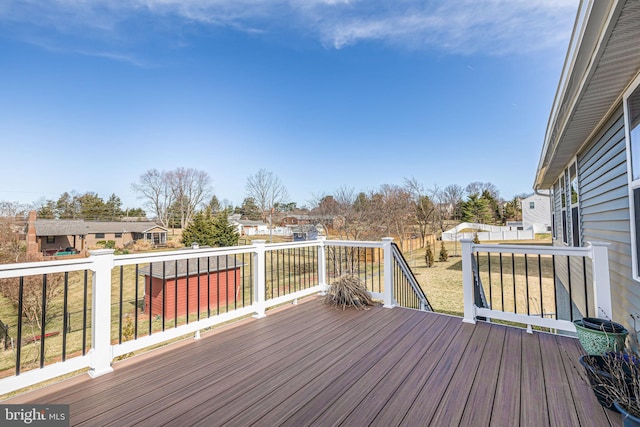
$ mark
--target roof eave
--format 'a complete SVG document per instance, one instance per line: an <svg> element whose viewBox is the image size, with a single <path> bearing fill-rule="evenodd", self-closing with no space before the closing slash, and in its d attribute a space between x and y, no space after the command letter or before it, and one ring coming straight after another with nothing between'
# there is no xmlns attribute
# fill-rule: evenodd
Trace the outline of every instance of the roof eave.
<svg viewBox="0 0 640 427"><path fill-rule="evenodd" d="M566 164L567 152L576 152L585 141L579 141L567 144L567 129L586 90L605 47L605 42L611 33L613 25L622 8L624 1L587 0L581 2L576 19L565 61L550 115L545 135L545 139L534 182L534 190L546 189L551 187ZM558 148L563 140L563 156L558 156Z"/></svg>

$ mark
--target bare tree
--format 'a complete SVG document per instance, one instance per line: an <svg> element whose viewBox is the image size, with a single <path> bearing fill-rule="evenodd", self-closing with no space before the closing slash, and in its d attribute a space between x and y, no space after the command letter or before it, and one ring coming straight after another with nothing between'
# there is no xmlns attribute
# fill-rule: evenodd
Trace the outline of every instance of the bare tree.
<svg viewBox="0 0 640 427"><path fill-rule="evenodd" d="M381 197L379 206L374 210L380 214L382 223L389 234L396 236L398 238L401 245L412 227L416 223L415 206L413 202L411 193L404 188L396 185L391 185L385 184L380 187L379 193Z"/></svg>
<svg viewBox="0 0 640 427"><path fill-rule="evenodd" d="M144 206L150 209L163 227L169 227L169 220L170 208L174 200L174 196L168 181L166 172L161 172L156 169L151 169L140 176L137 183L132 184L132 188L136 193L138 198L144 200Z"/></svg>
<svg viewBox="0 0 640 427"><path fill-rule="evenodd" d="M173 199L175 204L174 208L179 216L181 229L184 229L191 220L196 212L199 206L211 197L211 180L208 174L203 171L190 168L184 168L180 167L173 171L167 172L166 177L167 181L173 195Z"/></svg>
<svg viewBox="0 0 640 427"><path fill-rule="evenodd" d="M435 210L435 205L426 193L422 184L413 177L411 179L405 178L404 183L405 190L411 195L414 206L415 218L419 230L422 246L426 246L426 236L430 227L434 220Z"/></svg>
<svg viewBox="0 0 640 427"><path fill-rule="evenodd" d="M494 199L498 200L500 199L499 190L495 184L489 182L485 183L481 182L472 182L465 187L465 192L467 196L471 196L475 194L481 196L483 192L487 191Z"/></svg>
<svg viewBox="0 0 640 427"><path fill-rule="evenodd" d="M7 218L25 218L27 214L29 207L25 205L18 202L14 202L0 201L0 217Z"/></svg>
<svg viewBox="0 0 640 427"><path fill-rule="evenodd" d="M263 219L266 223L269 214L276 204L281 203L286 203L288 198L288 193L286 188L279 178L272 172L265 169L260 169L257 173L248 177L246 187L246 192L247 196L252 198L262 213Z"/></svg>
<svg viewBox="0 0 640 427"><path fill-rule="evenodd" d="M464 191L461 186L455 184L451 184L444 188L442 196L443 202L447 204L451 214L450 219L457 219L458 215L459 206L463 199Z"/></svg>

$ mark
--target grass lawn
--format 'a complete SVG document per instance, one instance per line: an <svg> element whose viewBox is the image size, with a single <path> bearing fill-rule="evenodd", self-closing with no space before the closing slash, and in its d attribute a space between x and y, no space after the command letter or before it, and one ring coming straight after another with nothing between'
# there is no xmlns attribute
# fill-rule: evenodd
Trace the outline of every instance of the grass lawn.
<svg viewBox="0 0 640 427"><path fill-rule="evenodd" d="M422 248L405 254L405 256L434 310L438 312L462 316L464 310L462 284L462 268L461 247L460 243L444 242L450 258L446 262L440 262L436 261L431 269L426 267L425 256L426 249ZM509 255L503 256L504 276L505 287L503 292L499 284L499 254L491 254L491 286L492 306L499 310L503 305L505 310L512 311L514 304L511 259ZM517 311L526 313L526 282L524 272L524 256L515 256L514 260L516 275L516 305ZM550 277L551 268L549 260L543 260L542 264L543 278L543 290L544 312L548 313L555 310L549 301L552 293L552 281ZM487 260L486 253L480 253L480 269L487 300L489 297L489 283L487 271ZM481 243L498 244L548 245L552 242L549 238L524 241L495 241ZM532 314L535 305L539 306L540 296L540 286L532 282L529 288L529 299ZM528 269L530 278L537 275L537 258L534 263L532 258L528 257ZM433 250L434 254L437 260L440 250L440 241Z"/></svg>

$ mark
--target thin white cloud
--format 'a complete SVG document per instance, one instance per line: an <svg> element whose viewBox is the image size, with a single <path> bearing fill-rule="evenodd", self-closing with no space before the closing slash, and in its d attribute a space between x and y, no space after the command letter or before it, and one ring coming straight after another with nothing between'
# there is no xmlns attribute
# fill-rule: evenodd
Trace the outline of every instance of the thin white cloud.
<svg viewBox="0 0 640 427"><path fill-rule="evenodd" d="M533 51L554 46L565 49L579 0L442 0L432 1L410 0L135 0L127 1L101 0L34 0L28 1L10 0L0 10L0 22L26 23L44 30L53 30L65 35L88 36L130 43L125 24L142 18L147 25L155 19L164 23L148 28L151 32L162 28L186 25L224 26L256 34L264 32L294 32L301 36L317 40L324 45L340 49L365 41L375 41L411 49L434 49L463 54L479 53L504 54Z"/></svg>

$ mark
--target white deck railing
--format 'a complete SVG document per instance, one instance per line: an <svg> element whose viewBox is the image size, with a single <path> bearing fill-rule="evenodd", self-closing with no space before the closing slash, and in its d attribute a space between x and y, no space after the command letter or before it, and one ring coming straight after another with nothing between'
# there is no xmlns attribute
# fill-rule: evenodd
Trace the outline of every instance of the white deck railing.
<svg viewBox="0 0 640 427"><path fill-rule="evenodd" d="M328 286L329 251L334 256L351 248L372 248L382 253L373 269L378 280L378 290L371 287L370 291L374 297L384 300L384 307L393 307L397 304L394 298L393 274L383 274L393 271L391 252L392 238L386 238L376 242L334 241L321 238L314 241L268 244L263 240L254 240L251 245L228 248L207 248L127 255L115 255L113 250L91 250L89 258L4 265L0 265L0 279L45 275L78 271L90 272L91 282L86 286L91 294L89 306L91 321L86 333L90 336L90 345L85 354L34 369L19 371L19 374L0 379L0 395L76 371L88 368L89 375L95 377L111 372L114 358L191 334L199 338L199 331L232 320L252 315L257 318L265 316L268 308L296 300L305 296L325 292ZM178 325L164 330L151 332L151 325L147 335L125 340L114 338L114 304L120 304L120 325L122 321L122 296L119 302L114 284L123 279L114 276L121 267L208 257L229 256L241 256L251 257L251 278L246 279L252 288L246 293L251 295L252 300L238 308L193 321ZM312 247L317 251L317 266L313 273L314 282L305 288L270 297L267 293L267 253L282 250L299 250ZM149 307L149 325L154 309ZM136 280L136 293L139 286Z"/></svg>
<svg viewBox="0 0 640 427"><path fill-rule="evenodd" d="M474 244L471 239L461 240L462 246L464 317L466 323L475 323L478 317L495 319L527 325L530 332L532 326L575 332L575 327L571 319L560 319L558 315L557 286L564 286L563 293L574 296L568 299L570 316L574 316L576 299L580 299L580 305L583 309L582 315L586 316L587 307L594 306L597 317L612 318L612 314L607 243L590 243L585 247L530 246L516 245ZM526 313L530 308L530 302L535 299L535 295L529 296L529 287L538 285L529 283L528 271L518 272L518 277L524 273L525 285L516 285L516 264L508 265L509 261L505 263L512 271L513 281L505 280L509 286L512 282L513 288L507 290L513 294L513 307L505 307L504 299L500 303L500 309L492 308L492 300L489 301L489 307L481 307L477 305L476 292L480 291L477 280L480 276L476 270L474 275L473 257L486 251L488 257L488 263L492 262L489 254L498 254L501 263L505 254L513 260L514 255L519 255L526 270L528 256L532 256L540 262L540 257L546 257L548 263L552 263L552 274L549 280L556 300L550 303L554 308L551 313L545 313L543 309L536 313ZM568 260L578 257L578 261L590 258L591 267L590 271L585 267L586 263L576 263L583 272L582 285L579 289L571 289L571 270L576 264L567 261L565 271L569 279L568 283L563 283L556 268L555 257L564 257ZM515 302L526 292L525 304L519 311ZM540 301L534 301L543 308L542 280L540 275ZM483 284L485 295L492 285L485 280ZM504 284L500 283L498 287L504 297ZM542 268L536 267L541 276ZM491 264L487 269L490 276ZM590 275L591 281L586 279Z"/></svg>

